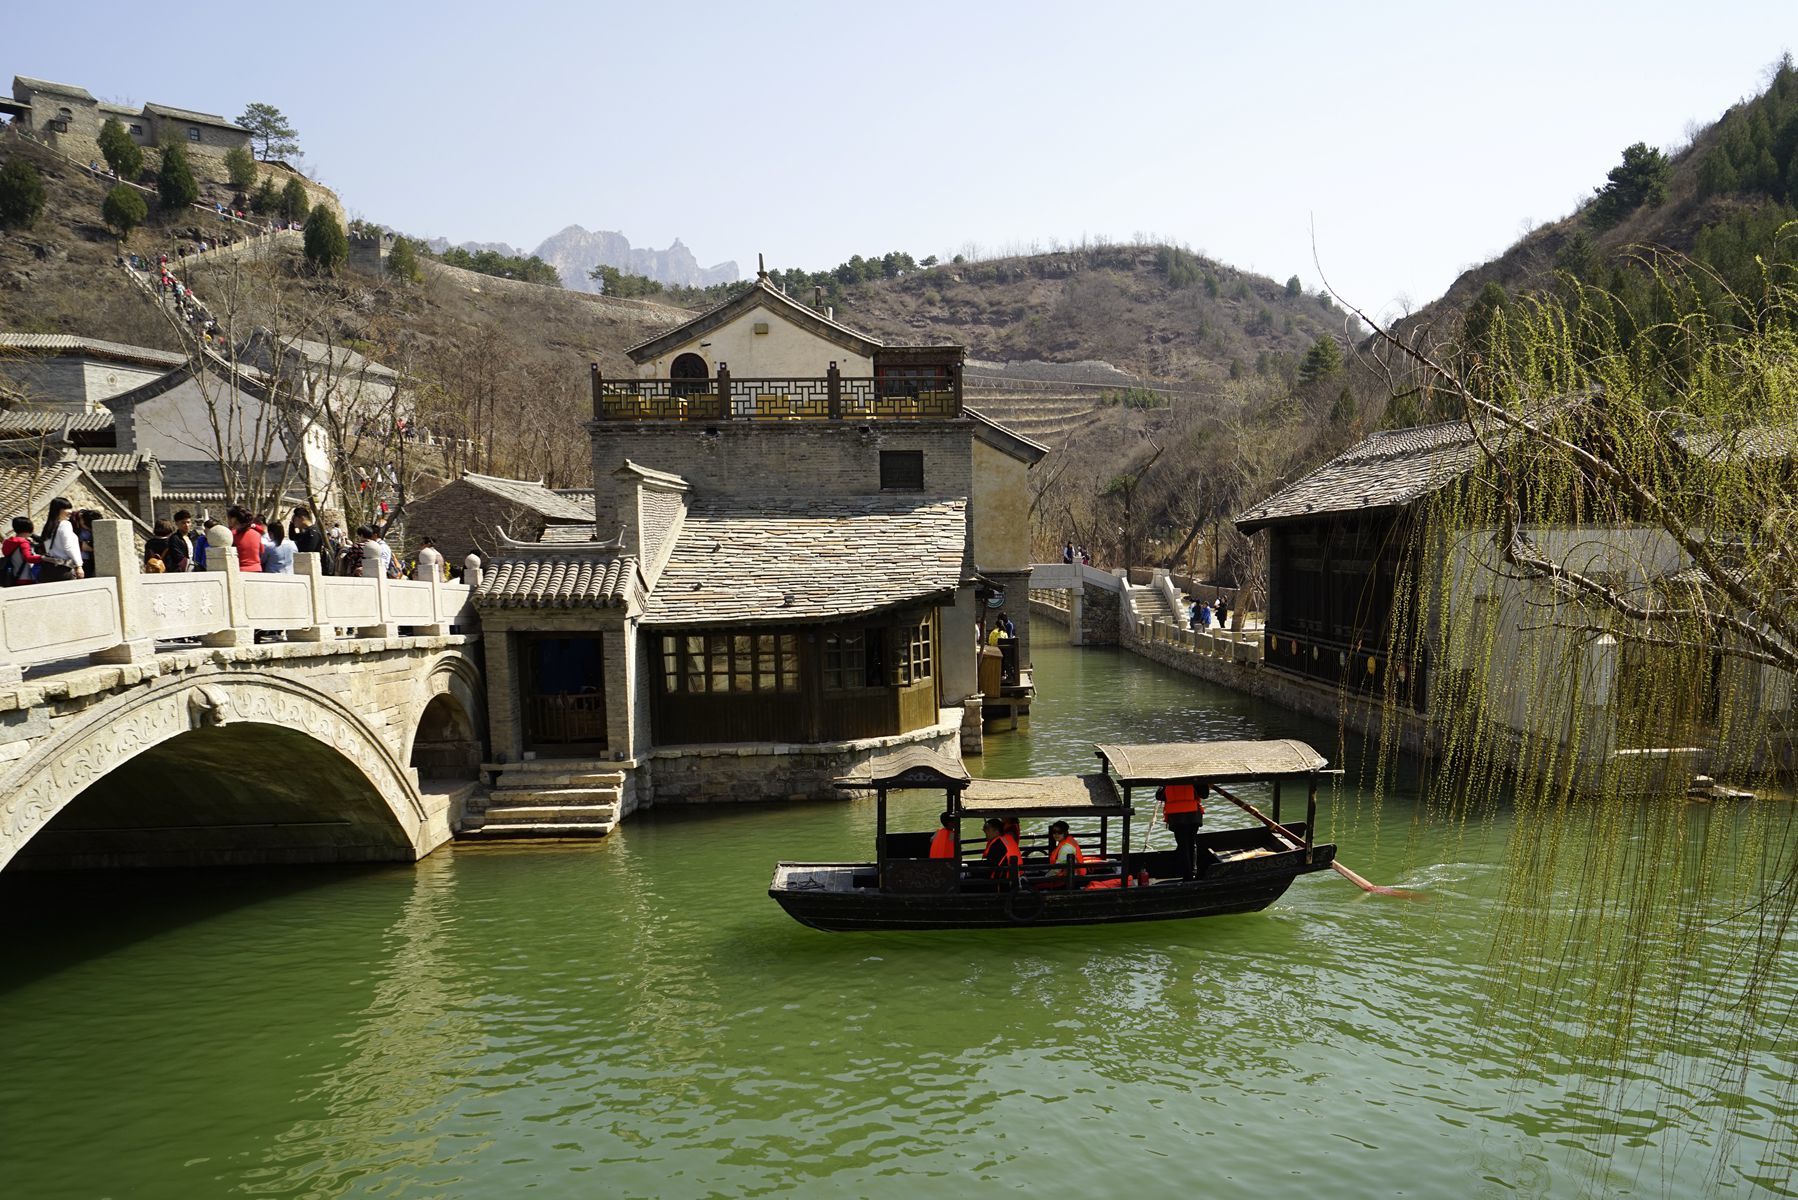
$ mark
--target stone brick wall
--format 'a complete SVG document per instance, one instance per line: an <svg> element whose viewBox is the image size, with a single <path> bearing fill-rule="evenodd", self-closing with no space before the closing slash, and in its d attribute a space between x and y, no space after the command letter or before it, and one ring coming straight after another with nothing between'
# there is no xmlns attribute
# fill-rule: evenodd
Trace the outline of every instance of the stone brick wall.
<svg viewBox="0 0 1798 1200"><path fill-rule="evenodd" d="M646 764L647 785L639 782L639 795L648 794L647 804L692 804L749 801L844 799L847 794L832 786L832 780L850 773L874 755L901 745L924 745L953 755L959 751L963 714L960 708L943 709L944 722L929 729L896 736L826 744L753 743L736 745L669 747L653 751Z"/></svg>
<svg viewBox="0 0 1798 1200"><path fill-rule="evenodd" d="M1082 605L1082 635L1085 645L1115 645L1120 641L1122 594L1095 587L1089 586L1084 589Z"/></svg>
<svg viewBox="0 0 1798 1200"><path fill-rule="evenodd" d="M496 528L505 529L509 537L522 541L537 541L545 525L542 515L496 496L459 479L407 507L403 532L406 545L415 547L423 536L431 536L454 569L459 570L463 559L473 549L491 555L499 551Z"/></svg>
<svg viewBox="0 0 1798 1200"><path fill-rule="evenodd" d="M849 422L755 422L736 420L707 425L698 423L640 425L621 421L593 423L594 474L602 483L627 459L657 470L675 473L687 479L699 496L864 495L880 494L880 452L913 449L923 452L926 497L971 496L973 431L967 421Z"/></svg>

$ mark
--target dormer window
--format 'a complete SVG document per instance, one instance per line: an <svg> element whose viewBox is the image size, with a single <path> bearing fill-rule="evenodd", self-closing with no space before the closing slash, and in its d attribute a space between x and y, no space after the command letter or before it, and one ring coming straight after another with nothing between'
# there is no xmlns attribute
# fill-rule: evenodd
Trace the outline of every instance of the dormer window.
<svg viewBox="0 0 1798 1200"><path fill-rule="evenodd" d="M201 132L199 128L195 127L189 127L187 131L187 137L190 142L197 143L201 141Z"/></svg>

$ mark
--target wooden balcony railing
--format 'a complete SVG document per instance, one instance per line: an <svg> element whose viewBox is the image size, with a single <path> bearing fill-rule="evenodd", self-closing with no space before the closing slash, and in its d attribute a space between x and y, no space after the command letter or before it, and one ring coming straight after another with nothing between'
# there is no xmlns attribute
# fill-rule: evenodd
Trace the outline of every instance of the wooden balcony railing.
<svg viewBox="0 0 1798 1200"><path fill-rule="evenodd" d="M604 380L596 364L591 369L594 419L600 421L814 421L933 420L960 417L962 408L959 374L949 379L842 377L833 362L823 377L733 378L725 364L720 364L717 375L709 378Z"/></svg>

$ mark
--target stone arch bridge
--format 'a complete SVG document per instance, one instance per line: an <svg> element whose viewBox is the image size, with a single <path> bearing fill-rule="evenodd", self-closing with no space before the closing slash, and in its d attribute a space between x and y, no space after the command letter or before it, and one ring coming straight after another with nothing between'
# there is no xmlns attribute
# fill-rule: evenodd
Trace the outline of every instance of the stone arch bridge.
<svg viewBox="0 0 1798 1200"><path fill-rule="evenodd" d="M322 576L315 556L301 556L301 575L240 576L230 554L215 572L139 577L127 528L100 521L94 578L0 591L0 869L414 860L449 839L461 800L476 786L485 721L478 641L466 586Z"/></svg>

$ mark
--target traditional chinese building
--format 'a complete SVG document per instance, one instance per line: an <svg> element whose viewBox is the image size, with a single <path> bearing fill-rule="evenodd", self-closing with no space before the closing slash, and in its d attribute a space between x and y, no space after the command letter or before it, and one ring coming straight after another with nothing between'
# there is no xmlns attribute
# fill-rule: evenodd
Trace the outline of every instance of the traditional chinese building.
<svg viewBox="0 0 1798 1200"><path fill-rule="evenodd" d="M1047 451L962 405L960 346L889 347L787 297L764 278L695 320L630 349L640 377L609 382L593 371L594 522L603 543L508 545L492 564L479 594L486 648L498 817L511 802L555 815L546 792L619 816L637 803L830 796L830 780L876 751L907 742L979 748L983 700L976 672L976 637L1000 596L1018 627L1022 669L1013 687L1028 694L1028 471Z"/></svg>

